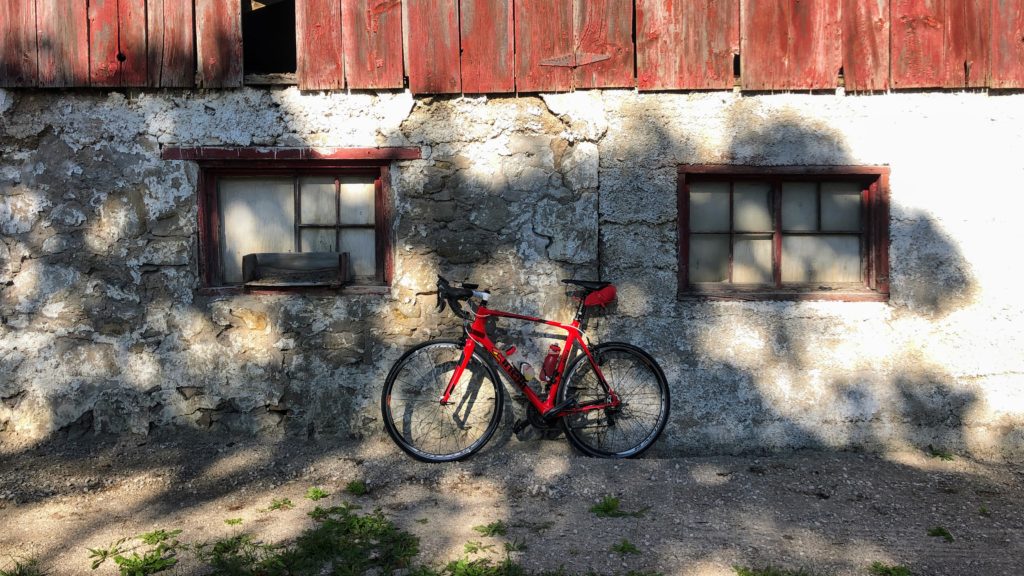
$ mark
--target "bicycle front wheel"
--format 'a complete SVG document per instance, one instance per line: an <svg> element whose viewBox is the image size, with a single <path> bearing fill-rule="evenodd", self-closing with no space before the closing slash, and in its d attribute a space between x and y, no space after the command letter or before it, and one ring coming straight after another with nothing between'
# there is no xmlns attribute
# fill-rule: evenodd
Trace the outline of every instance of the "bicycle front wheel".
<svg viewBox="0 0 1024 576"><path fill-rule="evenodd" d="M482 448L494 433L499 423L503 405L501 385L492 368L477 354L473 355L446 403L441 402L442 395L463 357L463 345L456 341L438 340L420 344L406 352L393 366L386 379L381 400L382 414L387 432L400 447L415 458L429 462L444 462L462 459Z"/></svg>
<svg viewBox="0 0 1024 576"><path fill-rule="evenodd" d="M587 355L580 355L570 368L558 393L559 404L571 398L576 399L576 407L599 404L610 401L609 386L621 400L619 406L569 414L561 419L562 428L570 442L579 450L591 456L610 458L624 458L637 456L650 447L662 432L668 420L670 402L668 385L663 372L654 359L640 348L625 343L606 343L592 349L592 354L607 384L602 383Z"/></svg>

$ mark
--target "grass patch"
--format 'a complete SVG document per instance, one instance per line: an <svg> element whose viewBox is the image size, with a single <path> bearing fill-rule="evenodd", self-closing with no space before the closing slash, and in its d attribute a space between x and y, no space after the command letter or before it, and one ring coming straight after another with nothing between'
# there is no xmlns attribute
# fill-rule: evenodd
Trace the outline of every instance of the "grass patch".
<svg viewBox="0 0 1024 576"><path fill-rule="evenodd" d="M913 576L908 567L898 565L896 566L890 566L876 561L870 566L869 571L873 576Z"/></svg>
<svg viewBox="0 0 1024 576"><path fill-rule="evenodd" d="M241 525L243 520L242 518L231 518L223 520L225 524L231 526Z"/></svg>
<svg viewBox="0 0 1024 576"><path fill-rule="evenodd" d="M626 539L622 539L620 542L611 546L610 550L623 556L627 554L639 554L640 552L637 547Z"/></svg>
<svg viewBox="0 0 1024 576"><path fill-rule="evenodd" d="M0 568L0 576L46 576L47 573L40 568L36 559L32 558L17 558L11 557L12 566L3 568Z"/></svg>
<svg viewBox="0 0 1024 576"><path fill-rule="evenodd" d="M363 480L353 480L347 484L345 488L345 492L355 496L363 496L369 492L368 488L366 484Z"/></svg>
<svg viewBox="0 0 1024 576"><path fill-rule="evenodd" d="M757 569L738 566L732 566L737 576L814 576L813 574L802 570L795 570L783 569L770 566L763 568Z"/></svg>
<svg viewBox="0 0 1024 576"><path fill-rule="evenodd" d="M269 507L268 506L268 511L288 510L294 508L294 504L292 502L289 498L282 498L278 499L273 499Z"/></svg>
<svg viewBox="0 0 1024 576"><path fill-rule="evenodd" d="M987 507L983 506L981 506L978 511L979 515L986 518L990 518L992 515L990 511Z"/></svg>
<svg viewBox="0 0 1024 576"><path fill-rule="evenodd" d="M620 502L618 498L611 496L604 496L601 501L590 508L589 511L593 513L598 517L642 517L649 508L649 506L637 511L628 512L620 509Z"/></svg>
<svg viewBox="0 0 1024 576"><path fill-rule="evenodd" d="M507 534L507 527L503 521L500 520L484 525L473 526L473 530L486 537L503 536Z"/></svg>
<svg viewBox="0 0 1024 576"><path fill-rule="evenodd" d="M950 461L954 460L954 455L950 451L930 445L927 448L928 454L933 458L937 458L944 461Z"/></svg>
<svg viewBox="0 0 1024 576"><path fill-rule="evenodd" d="M508 542L504 543L504 548L506 553L519 552L525 551L527 547L524 541L514 540L512 542Z"/></svg>
<svg viewBox="0 0 1024 576"><path fill-rule="evenodd" d="M423 518L419 518L414 521L420 524L427 524L429 521L429 519L425 517Z"/></svg>
<svg viewBox="0 0 1024 576"><path fill-rule="evenodd" d="M317 501L325 498L331 495L320 487L311 487L306 491L305 496L306 498L313 501Z"/></svg>
<svg viewBox="0 0 1024 576"><path fill-rule="evenodd" d="M941 526L934 526L936 527L929 528L927 532L928 536L934 537L938 537L943 538L947 542L953 542L954 538L950 532L945 528Z"/></svg>

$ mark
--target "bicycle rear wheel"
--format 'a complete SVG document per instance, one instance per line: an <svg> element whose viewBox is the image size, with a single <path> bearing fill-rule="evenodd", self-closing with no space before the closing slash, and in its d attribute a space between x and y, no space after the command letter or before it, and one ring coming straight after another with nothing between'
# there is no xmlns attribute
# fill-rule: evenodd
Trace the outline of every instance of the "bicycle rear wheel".
<svg viewBox="0 0 1024 576"><path fill-rule="evenodd" d="M591 456L610 458L624 458L637 456L650 447L662 432L668 420L670 402L667 381L661 369L653 358L640 348L625 343L606 343L592 348L592 353L608 385L619 396L620 406L570 414L561 419L563 430L570 441L577 449ZM574 398L577 406L603 403L610 399L605 386L600 380L587 356L581 354L569 369L558 394L558 403Z"/></svg>
<svg viewBox="0 0 1024 576"><path fill-rule="evenodd" d="M491 367L478 355L474 354L452 392L449 403L441 404L440 399L463 355L463 345L457 341L437 340L420 344L406 352L393 366L387 377L382 394L381 407L386 430L396 444L415 458L429 462L444 462L462 459L479 450L490 438L498 426L503 406L501 384Z"/></svg>

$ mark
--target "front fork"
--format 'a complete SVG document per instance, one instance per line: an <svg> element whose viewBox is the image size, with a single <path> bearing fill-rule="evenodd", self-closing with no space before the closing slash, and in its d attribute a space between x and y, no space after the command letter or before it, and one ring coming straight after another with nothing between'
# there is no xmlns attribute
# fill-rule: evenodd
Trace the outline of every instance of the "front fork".
<svg viewBox="0 0 1024 576"><path fill-rule="evenodd" d="M463 347L462 355L458 365L455 369L439 401L442 406L449 405L451 395L456 385L460 380L473 355L476 346L476 342L469 338L464 332L463 338L461 340Z"/></svg>

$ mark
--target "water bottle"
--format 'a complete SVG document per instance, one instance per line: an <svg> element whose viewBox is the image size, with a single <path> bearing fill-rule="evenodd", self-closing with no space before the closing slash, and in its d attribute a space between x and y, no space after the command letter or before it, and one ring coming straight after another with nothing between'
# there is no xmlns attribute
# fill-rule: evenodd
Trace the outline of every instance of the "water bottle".
<svg viewBox="0 0 1024 576"><path fill-rule="evenodd" d="M549 346L549 351L543 362L540 376L540 380L549 384L554 380L558 365L561 349L559 345L556 343Z"/></svg>

